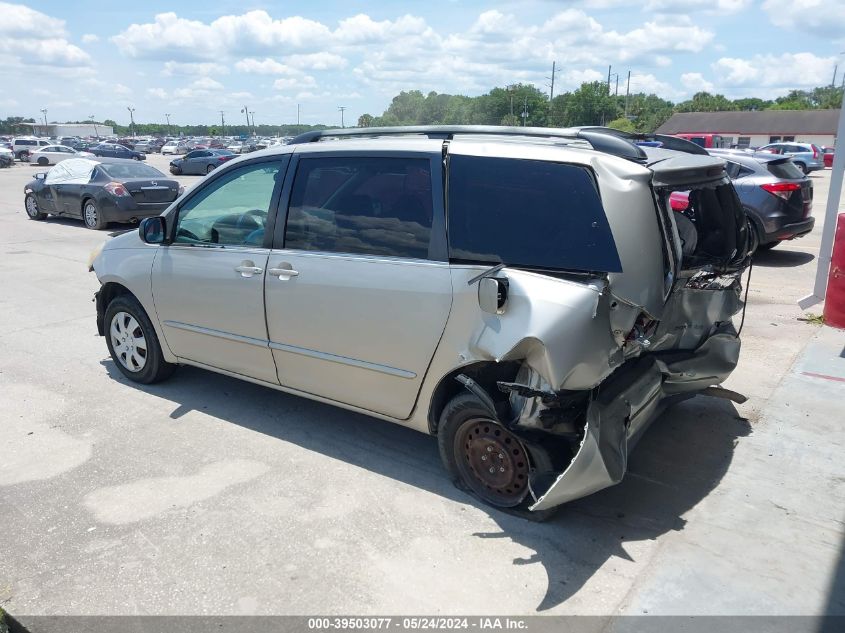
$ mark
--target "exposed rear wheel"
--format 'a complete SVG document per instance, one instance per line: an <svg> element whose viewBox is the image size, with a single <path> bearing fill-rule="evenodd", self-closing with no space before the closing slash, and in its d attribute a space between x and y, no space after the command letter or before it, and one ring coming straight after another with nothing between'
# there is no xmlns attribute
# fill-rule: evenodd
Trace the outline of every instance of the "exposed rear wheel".
<svg viewBox="0 0 845 633"><path fill-rule="evenodd" d="M529 481L535 471L546 472L552 471L551 459L542 447L532 445L530 452L524 442L496 421L486 407L473 394L465 393L457 396L448 403L441 415L438 431L438 443L442 460L447 470L457 485L469 491L490 505L501 508L515 508L527 505L532 500L529 491Z"/></svg>
<svg viewBox="0 0 845 633"><path fill-rule="evenodd" d="M37 163L40 166L45 166L49 165L49 160L45 157L39 157Z"/></svg>

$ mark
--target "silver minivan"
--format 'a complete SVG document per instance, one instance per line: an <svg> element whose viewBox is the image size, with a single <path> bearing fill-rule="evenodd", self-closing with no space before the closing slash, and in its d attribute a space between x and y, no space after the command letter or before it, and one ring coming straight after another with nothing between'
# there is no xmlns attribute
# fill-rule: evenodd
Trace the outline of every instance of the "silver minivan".
<svg viewBox="0 0 845 633"><path fill-rule="evenodd" d="M632 137L607 129L432 127L328 130L304 134L290 144L243 156L225 164L172 204L160 217L144 219L138 230L113 238L94 254L91 267L102 285L96 296L98 328L117 367L133 382L152 383L168 378L179 364L196 366L374 416L436 436L444 464L457 485L496 507L539 513L621 481L629 450L652 420L669 404L698 394L731 395L718 387L737 364L741 341L731 319L743 308L740 279L754 247L753 236L721 160L685 140L653 136L662 147L640 147ZM675 191L689 191L689 204L682 214L672 211L668 196Z"/></svg>

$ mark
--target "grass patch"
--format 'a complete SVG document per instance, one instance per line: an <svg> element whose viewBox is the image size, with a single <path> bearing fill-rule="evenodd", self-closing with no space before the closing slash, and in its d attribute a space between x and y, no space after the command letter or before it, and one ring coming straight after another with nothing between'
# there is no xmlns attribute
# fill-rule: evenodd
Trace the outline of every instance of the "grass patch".
<svg viewBox="0 0 845 633"><path fill-rule="evenodd" d="M824 324L824 316L820 314L810 313L805 313L804 317L798 317L797 321L798 320L815 325L819 325L819 326Z"/></svg>

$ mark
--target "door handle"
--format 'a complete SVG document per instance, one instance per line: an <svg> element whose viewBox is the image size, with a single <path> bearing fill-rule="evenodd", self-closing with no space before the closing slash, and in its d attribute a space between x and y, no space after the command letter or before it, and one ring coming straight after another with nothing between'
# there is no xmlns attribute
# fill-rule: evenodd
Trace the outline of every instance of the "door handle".
<svg viewBox="0 0 845 633"><path fill-rule="evenodd" d="M262 273L263 269L254 265L254 263L250 260L245 260L239 265L234 268L235 271L241 274L242 277L247 278L251 277L254 275Z"/></svg>
<svg viewBox="0 0 845 633"><path fill-rule="evenodd" d="M275 268L268 269L268 274L279 277L280 280L286 280L299 275L299 271L293 270L290 264L286 262L282 262Z"/></svg>

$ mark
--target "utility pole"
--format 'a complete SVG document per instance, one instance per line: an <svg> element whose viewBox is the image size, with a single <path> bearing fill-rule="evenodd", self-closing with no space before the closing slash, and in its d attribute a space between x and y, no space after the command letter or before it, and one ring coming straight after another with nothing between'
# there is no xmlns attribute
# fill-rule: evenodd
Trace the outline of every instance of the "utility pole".
<svg viewBox="0 0 845 633"><path fill-rule="evenodd" d="M165 114L167 122L168 136L172 135L171 131L170 116L170 112Z"/></svg>
<svg viewBox="0 0 845 633"><path fill-rule="evenodd" d="M225 136L225 126L224 111L220 110L222 111L219 111L221 115L221 123L222 131L221 136Z"/></svg>
<svg viewBox="0 0 845 633"><path fill-rule="evenodd" d="M831 88L834 88L836 83L836 79L838 68L838 62L834 67L833 76L831 84Z"/></svg>
<svg viewBox="0 0 845 633"><path fill-rule="evenodd" d="M615 95L617 97L618 97L619 87L619 76L617 72L615 75L616 80Z"/></svg>
<svg viewBox="0 0 845 633"><path fill-rule="evenodd" d="M526 122L528 114L527 99L527 94L524 99L524 105L522 115L521 115L523 120L522 123L523 127L526 126Z"/></svg>
<svg viewBox="0 0 845 633"><path fill-rule="evenodd" d="M628 114L629 98L630 90L630 86L631 72L629 68L627 79L626 91L625 100L625 116L627 120Z"/></svg>
<svg viewBox="0 0 845 633"><path fill-rule="evenodd" d="M546 79L550 80L550 95L549 100L552 101L554 97L554 88L556 73L560 71L556 69L556 63L557 62L553 61L551 76L546 78Z"/></svg>
<svg viewBox="0 0 845 633"><path fill-rule="evenodd" d="M247 104L246 106L245 104L241 111L241 113L245 113L247 122L247 127L249 128L250 126L249 113Z"/></svg>
<svg viewBox="0 0 845 633"><path fill-rule="evenodd" d="M45 108L41 109L44 119L44 135L47 135L48 131L47 129L48 125L47 118L47 109Z"/></svg>
<svg viewBox="0 0 845 633"><path fill-rule="evenodd" d="M93 114L89 116L89 117L93 124L95 129L95 135L98 140L99 140L99 138L96 121L94 116Z"/></svg>
<svg viewBox="0 0 845 633"><path fill-rule="evenodd" d="M297 104L297 126L301 125L300 124L300 113L301 111L300 104Z"/></svg>
<svg viewBox="0 0 845 633"><path fill-rule="evenodd" d="M255 112L253 111L248 114L252 116L252 124L253 136L257 135L257 131L256 129L254 116Z"/></svg>
<svg viewBox="0 0 845 633"><path fill-rule="evenodd" d="M127 106L127 110L129 111L130 115L130 132L133 137L137 134L136 133L134 121L134 114L135 108L134 108Z"/></svg>
<svg viewBox="0 0 845 633"><path fill-rule="evenodd" d="M338 109L340 111L341 117L341 127L343 128L345 127L344 122L344 113L347 108L348 107L343 106L339 106Z"/></svg>
<svg viewBox="0 0 845 633"><path fill-rule="evenodd" d="M611 71L612 67L610 64L608 68L607 83L607 93L609 96L610 92L610 83Z"/></svg>

